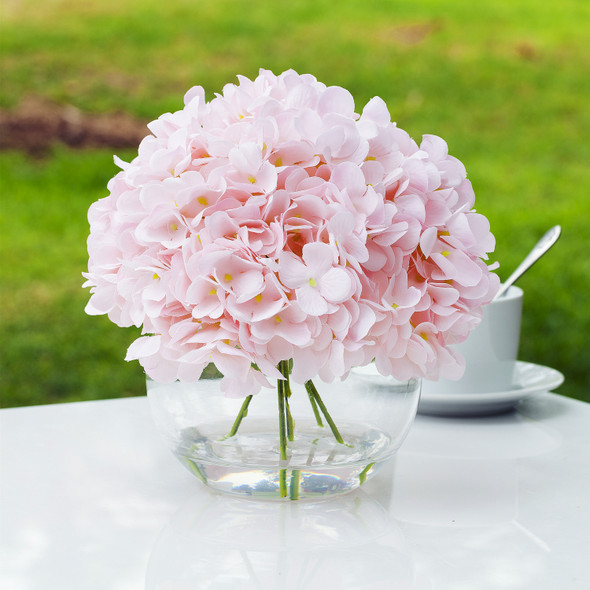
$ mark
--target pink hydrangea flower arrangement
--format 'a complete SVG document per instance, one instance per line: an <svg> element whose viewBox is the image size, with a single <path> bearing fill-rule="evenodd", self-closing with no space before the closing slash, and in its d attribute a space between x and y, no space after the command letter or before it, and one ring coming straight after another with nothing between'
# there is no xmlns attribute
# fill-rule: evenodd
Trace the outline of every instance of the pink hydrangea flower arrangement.
<svg viewBox="0 0 590 590"><path fill-rule="evenodd" d="M158 381L195 381L212 361L223 375L221 387L228 396L248 397L285 375L277 368L290 359L291 379L302 384L317 376L326 382L345 377L353 367L375 362L378 372L404 380L415 376L432 379L460 377L464 363L451 346L465 339L498 288L499 280L485 261L495 244L486 218L474 211L474 194L461 161L449 155L445 141L427 134L419 145L392 121L384 101L373 97L358 115L351 95L345 89L320 83L313 76L287 71L278 76L262 69L255 81L243 77L207 103L202 87L194 87L186 94L182 111L165 114L148 126L151 133L141 142L137 157L130 163L115 159L122 170L109 182L109 195L90 206L89 271L85 275L92 294L86 310L90 314L106 314L119 326L142 326L143 334L129 348L126 359L138 359L149 376Z"/></svg>

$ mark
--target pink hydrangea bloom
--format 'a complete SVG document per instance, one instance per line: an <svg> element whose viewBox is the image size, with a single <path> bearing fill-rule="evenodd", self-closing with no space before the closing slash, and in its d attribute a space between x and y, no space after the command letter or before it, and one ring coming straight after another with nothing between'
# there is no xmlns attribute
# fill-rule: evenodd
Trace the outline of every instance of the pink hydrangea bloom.
<svg viewBox="0 0 590 590"><path fill-rule="evenodd" d="M85 275L92 294L86 310L91 314L107 314L115 324L143 326L143 335L130 346L126 359L138 359L154 380L197 380L206 364L213 361L225 377L221 388L232 397L255 393L280 376L276 368L280 360L293 359L293 378L300 383L317 375L326 380L345 377L352 367L375 361L380 372L403 379L414 377L459 377L463 361L450 346L463 340L480 319L482 305L489 303L500 282L485 261L495 245L487 219L473 210L474 194L461 161L449 155L445 141L427 134L419 145L392 122L384 101L374 97L358 115L351 95L343 88L327 87L312 76L287 71L278 76L262 69L255 81L241 77L208 103L201 87L188 91L182 111L164 114L148 126L151 132L140 144L137 157L129 164L115 159L121 170L109 183L110 195L90 206L89 271Z"/></svg>

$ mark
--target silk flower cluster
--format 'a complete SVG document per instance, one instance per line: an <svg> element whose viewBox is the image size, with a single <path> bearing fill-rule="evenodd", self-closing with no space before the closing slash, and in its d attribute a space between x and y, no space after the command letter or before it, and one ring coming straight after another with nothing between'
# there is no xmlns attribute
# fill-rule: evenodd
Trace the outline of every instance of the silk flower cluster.
<svg viewBox="0 0 590 590"><path fill-rule="evenodd" d="M90 206L89 268L84 285L92 289L86 312L106 315L119 326L142 326L143 335L130 345L126 359L138 359L149 376L158 381L195 381L212 361L223 375L222 390L233 398L254 394L282 377L276 366L286 359L292 360L292 378L301 384L318 375L324 382L345 377L352 367L375 362L379 372L402 380L417 377L432 379L460 377L464 362L451 346L464 340L481 318L481 309L497 291L499 280L486 261L495 244L487 219L474 210L474 194L461 161L449 155L445 141L433 135L425 135L419 145L392 121L383 99L373 97L358 115L350 92L337 86L327 87L311 75L287 71L277 76L263 69L254 81L241 76L208 103L203 88L194 86L185 96L183 110L163 115L148 125L150 131L130 164L115 158L121 170L109 183L109 195Z"/></svg>

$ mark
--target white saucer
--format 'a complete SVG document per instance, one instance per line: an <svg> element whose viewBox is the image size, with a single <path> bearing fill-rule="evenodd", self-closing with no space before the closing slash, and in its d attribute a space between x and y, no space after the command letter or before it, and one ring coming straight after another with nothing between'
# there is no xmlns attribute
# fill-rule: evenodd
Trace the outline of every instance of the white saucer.
<svg viewBox="0 0 590 590"><path fill-rule="evenodd" d="M565 377L558 371L551 368L531 363L518 361L515 369L512 388L504 392L476 393L422 393L418 408L418 413L423 414L443 416L472 416L496 414L510 410L520 401L535 394L551 391L563 383Z"/></svg>

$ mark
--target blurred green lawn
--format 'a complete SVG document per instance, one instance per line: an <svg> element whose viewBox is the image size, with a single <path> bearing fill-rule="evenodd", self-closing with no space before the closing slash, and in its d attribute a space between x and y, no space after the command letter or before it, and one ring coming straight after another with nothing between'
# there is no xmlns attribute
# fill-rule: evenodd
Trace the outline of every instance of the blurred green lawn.
<svg viewBox="0 0 590 590"><path fill-rule="evenodd" d="M12 108L25 96L36 94L92 112L125 111L148 120L181 107L183 93L195 83L204 86L210 98L239 73L253 78L261 66L279 73L289 67L316 75L322 82L344 86L355 95L358 111L374 94L386 99L394 120L418 140L423 133L436 133L447 140L451 153L463 160L476 190L478 210L489 217L497 240L496 258L501 262L500 276L505 278L548 227L560 223L564 232L556 248L519 282L526 292L520 359L555 367L567 376L560 393L590 401L590 264L587 227L590 214L590 53L587 49L590 5L586 0L540 3L536 0L417 0L413 1L316 0L266 1L222 0L199 4L185 0L107 0L76 3L69 0L6 0L0 12L0 35L2 46L0 108ZM3 268L0 278L1 404L12 406L143 394L144 382L140 366L123 362L126 348L137 332L116 328L106 318L86 317L83 310L89 294L80 288L86 264L87 207L106 193L106 181L116 172L110 150L74 151L59 145L44 160L16 152L0 152L0 250ZM118 155L129 160L134 153L127 151Z"/></svg>

